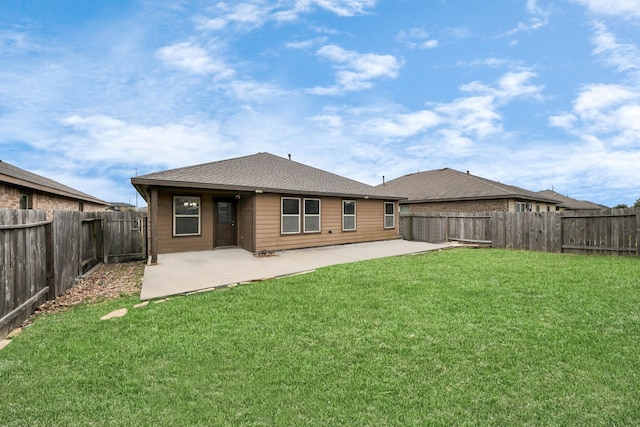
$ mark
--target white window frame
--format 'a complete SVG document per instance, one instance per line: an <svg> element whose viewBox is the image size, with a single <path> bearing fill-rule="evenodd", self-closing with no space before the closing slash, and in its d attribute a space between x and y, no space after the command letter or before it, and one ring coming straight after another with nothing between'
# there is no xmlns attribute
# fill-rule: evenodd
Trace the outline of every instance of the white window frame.
<svg viewBox="0 0 640 427"><path fill-rule="evenodd" d="M201 198L200 196L180 195L174 195L173 198L173 236L179 237L186 236L197 236L201 235L201 217L202 209ZM176 214L176 205L177 199L188 199L197 200L198 211L198 215L188 214ZM177 233L177 218L198 218L198 229L197 233Z"/></svg>
<svg viewBox="0 0 640 427"><path fill-rule="evenodd" d="M342 200L342 231L355 231L357 230L356 219L357 209L357 205L356 200ZM345 214L345 206L347 203L351 203L352 202L354 206L354 213L352 214ZM353 228L345 228L345 218L347 218L348 217L353 217Z"/></svg>
<svg viewBox="0 0 640 427"><path fill-rule="evenodd" d="M306 233L320 233L322 228L321 223L321 209L322 211L321 203L321 199L317 198L305 198L303 201L303 207L302 207L304 219L303 232ZM306 214L306 201L318 201L318 214ZM308 230L307 227L308 222L307 218L312 218L318 218L318 228L313 230Z"/></svg>
<svg viewBox="0 0 640 427"><path fill-rule="evenodd" d="M301 199L298 197L281 197L281 234L299 234L301 229ZM298 205L298 214L284 214L284 200L296 200ZM285 231L284 228L285 218L291 218L293 217L297 217L297 231Z"/></svg>
<svg viewBox="0 0 640 427"><path fill-rule="evenodd" d="M395 211L396 211L394 202L384 202L384 228L387 229L391 229L395 228ZM390 214L387 214L387 208L388 204L392 206L392 211L394 211ZM391 218L392 222L391 220L392 225L390 226L387 225L387 219L388 219Z"/></svg>

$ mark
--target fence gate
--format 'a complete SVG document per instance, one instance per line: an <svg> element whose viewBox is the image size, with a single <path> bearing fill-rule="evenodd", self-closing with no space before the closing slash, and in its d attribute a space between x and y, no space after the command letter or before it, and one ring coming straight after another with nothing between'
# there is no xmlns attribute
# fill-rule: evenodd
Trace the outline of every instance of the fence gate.
<svg viewBox="0 0 640 427"><path fill-rule="evenodd" d="M147 252L146 247L146 217L136 212L130 212L116 212L110 213L105 216L103 221L104 233L104 263L115 263L141 260L145 260Z"/></svg>

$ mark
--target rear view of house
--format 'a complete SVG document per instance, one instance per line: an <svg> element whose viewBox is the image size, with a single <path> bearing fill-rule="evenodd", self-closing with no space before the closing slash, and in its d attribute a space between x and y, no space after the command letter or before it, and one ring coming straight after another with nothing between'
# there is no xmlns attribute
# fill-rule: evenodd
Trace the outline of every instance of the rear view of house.
<svg viewBox="0 0 640 427"><path fill-rule="evenodd" d="M24 170L0 160L0 208L27 209L38 209L47 211L47 218L51 219L54 210L86 211L104 211L108 205L108 203L60 183L53 180Z"/></svg>
<svg viewBox="0 0 640 427"><path fill-rule="evenodd" d="M254 252L290 249L399 238L398 227L398 196L384 189L371 186L268 153L258 154L138 176L130 181L149 205L150 262L157 262L157 254L201 250L235 246Z"/></svg>

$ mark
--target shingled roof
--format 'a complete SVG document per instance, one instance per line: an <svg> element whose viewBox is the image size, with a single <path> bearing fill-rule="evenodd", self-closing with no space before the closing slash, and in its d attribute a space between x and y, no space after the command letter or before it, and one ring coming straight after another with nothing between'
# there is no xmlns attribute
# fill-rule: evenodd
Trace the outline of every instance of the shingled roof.
<svg viewBox="0 0 640 427"><path fill-rule="evenodd" d="M108 205L108 203L92 196L65 185L53 180L27 171L0 160L0 181L30 189L65 197L104 205Z"/></svg>
<svg viewBox="0 0 640 427"><path fill-rule="evenodd" d="M365 197L389 200L397 200L402 198L383 188L378 188L325 171L268 153L263 152L252 155L142 175L131 179L132 184L145 196L142 188L150 186L166 186L241 191L320 195L328 195L344 197Z"/></svg>
<svg viewBox="0 0 640 427"><path fill-rule="evenodd" d="M589 201L581 200L574 199L567 196L562 195L552 190L544 190L537 193L545 197L551 198L558 201L560 207L571 210L597 210L606 209L607 207Z"/></svg>
<svg viewBox="0 0 640 427"><path fill-rule="evenodd" d="M512 198L557 203L555 200L525 189L501 183L466 173L461 172L448 168L409 174L376 186L408 198L408 202L430 202L490 199L503 199Z"/></svg>

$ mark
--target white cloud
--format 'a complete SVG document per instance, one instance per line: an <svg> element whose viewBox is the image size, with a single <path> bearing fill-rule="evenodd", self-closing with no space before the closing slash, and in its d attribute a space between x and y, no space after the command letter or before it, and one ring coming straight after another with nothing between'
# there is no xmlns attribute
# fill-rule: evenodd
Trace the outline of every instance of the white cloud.
<svg viewBox="0 0 640 427"><path fill-rule="evenodd" d="M573 0L577 3L585 6L593 12L600 14L614 16L631 19L640 17L640 2L636 0Z"/></svg>
<svg viewBox="0 0 640 427"><path fill-rule="evenodd" d="M203 30L216 31L221 31L230 25L234 25L240 28L247 29L252 29L260 26L267 20L272 8L266 7L259 3L247 3L245 2L232 5L221 2L216 5L214 9L218 15L214 18L208 19L201 17L196 19L199 28Z"/></svg>
<svg viewBox="0 0 640 427"><path fill-rule="evenodd" d="M223 86L227 94L229 94L237 99L244 101L259 102L267 102L287 94L287 92L277 86L266 83L261 83L253 81L246 81L234 80Z"/></svg>
<svg viewBox="0 0 640 427"><path fill-rule="evenodd" d="M487 94L505 101L518 97L531 97L537 99L542 99L541 92L545 86L541 85L532 85L527 82L538 75L529 70L522 70L520 71L510 71L501 76L497 83L497 87L492 87L477 81L465 84L460 86L461 91L474 93Z"/></svg>
<svg viewBox="0 0 640 427"><path fill-rule="evenodd" d="M540 98L541 87L527 83L536 75L529 70L514 72L506 72L499 78L495 87L477 81L460 86L461 92L470 92L470 96L462 97L446 103L429 103L430 108L409 113L368 112L369 117L359 117L361 124L359 132L366 135L372 135L382 140L411 138L421 134L428 135L427 139L433 143L439 141L460 154L467 151L474 144L503 133L501 107L515 98L522 97Z"/></svg>
<svg viewBox="0 0 640 427"><path fill-rule="evenodd" d="M495 98L492 96L475 96L473 97L461 98L449 103L436 105L434 111L446 119L450 129L459 131L461 135L467 135L471 136L475 139L483 139L498 132L502 131L501 120L500 114L496 111Z"/></svg>
<svg viewBox="0 0 640 427"><path fill-rule="evenodd" d="M61 123L73 131L72 134L64 138L63 150L67 159L78 161L84 160L91 163L99 163L103 162L136 165L155 165L167 167L174 167L197 163L204 158L215 158L230 142L219 135L219 123L184 119L178 122L168 122L161 125L147 125L127 122L110 116L100 115L81 116L74 115L65 118ZM92 150L85 150L89 140Z"/></svg>
<svg viewBox="0 0 640 427"><path fill-rule="evenodd" d="M530 16L528 22L519 22L516 27L509 31L508 31L503 35L510 36L522 32L531 32L540 29L548 24L549 12L538 5L537 0L527 0L526 7L526 11Z"/></svg>
<svg viewBox="0 0 640 427"><path fill-rule="evenodd" d="M310 93L322 95L333 95L341 93L345 91L357 91L371 88L374 80L385 78L396 78L401 65L393 55L381 55L369 53L363 54L347 50L335 45L325 45L317 51L318 56L325 58L335 63L336 73L336 86L325 88L314 88L309 90Z"/></svg>
<svg viewBox="0 0 640 427"><path fill-rule="evenodd" d="M297 0L296 3L300 5L314 4L326 10L328 10L340 16L353 16L367 13L368 10L376 5L377 0Z"/></svg>
<svg viewBox="0 0 640 427"><path fill-rule="evenodd" d="M634 146L640 138L640 89L635 87L612 84L593 84L583 87L574 102L572 111L559 114L550 118L550 124L561 127L570 132L584 139L592 138L600 140L604 144L615 146Z"/></svg>
<svg viewBox="0 0 640 427"><path fill-rule="evenodd" d="M484 66L492 68L499 68L503 67L508 68L522 69L523 67L522 63L519 61L511 59L499 58L484 58L482 59L478 59L471 61L458 61L455 65L464 67L465 66L477 67Z"/></svg>
<svg viewBox="0 0 640 427"><path fill-rule="evenodd" d="M312 12L318 8L326 10L343 17L349 17L368 13L368 10L376 5L377 0L299 0L275 2L270 3L259 0L231 4L219 1L212 10L215 17L209 18L200 16L195 20L199 29L209 31L221 31L231 26L244 30L251 30L259 27L270 21L281 22L295 21L303 14Z"/></svg>
<svg viewBox="0 0 640 427"><path fill-rule="evenodd" d="M227 78L233 76L235 72L223 60L212 58L207 50L191 42L183 42L164 47L156 51L156 55L159 59L172 66L196 74L214 74L219 78Z"/></svg>
<svg viewBox="0 0 640 427"><path fill-rule="evenodd" d="M599 22L594 22L592 25L594 33L593 41L595 45L594 53L600 55L605 55L607 64L613 67L619 72L640 70L640 49L635 44L624 44L618 43L614 34L610 32L604 24Z"/></svg>
<svg viewBox="0 0 640 427"><path fill-rule="evenodd" d="M440 124L442 120L437 114L429 110L423 110L412 113L395 115L392 119L374 119L369 121L364 124L366 131L385 138L406 138L423 132Z"/></svg>
<svg viewBox="0 0 640 427"><path fill-rule="evenodd" d="M413 28L407 31L402 31L397 35L396 39L408 47L412 49L432 49L438 46L438 40L431 38L427 32L422 28Z"/></svg>
<svg viewBox="0 0 640 427"><path fill-rule="evenodd" d="M574 114L568 113L561 114L549 117L549 122L550 126L562 128L566 130L570 130L574 125L577 118Z"/></svg>
<svg viewBox="0 0 640 427"><path fill-rule="evenodd" d="M519 71L517 72L509 72L502 76L498 82L500 89L500 95L504 97L511 98L521 96L530 96L539 99L541 98L540 93L544 87L543 85L532 85L527 83L531 78L536 77L536 74L530 71Z"/></svg>
<svg viewBox="0 0 640 427"><path fill-rule="evenodd" d="M289 49L298 49L303 50L311 48L315 46L320 45L326 43L327 37L319 37L312 39L295 42L291 42L285 43L285 47Z"/></svg>
<svg viewBox="0 0 640 427"><path fill-rule="evenodd" d="M607 110L618 105L637 98L638 94L631 88L615 84L594 84L585 86L574 103L574 109L581 117L592 118L597 117L602 115L594 113L600 111Z"/></svg>
<svg viewBox="0 0 640 427"><path fill-rule="evenodd" d="M445 30L447 34L448 34L455 39L465 39L471 37L472 33L468 28L464 27L450 27Z"/></svg>

